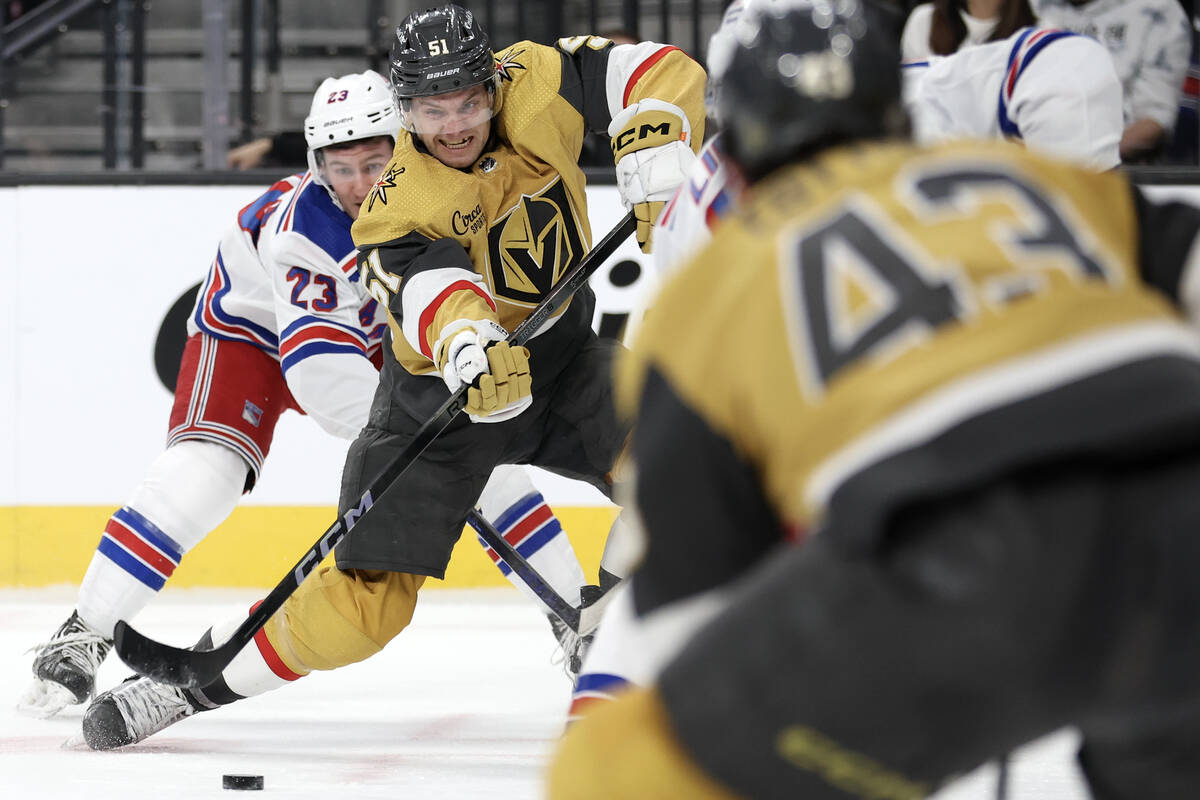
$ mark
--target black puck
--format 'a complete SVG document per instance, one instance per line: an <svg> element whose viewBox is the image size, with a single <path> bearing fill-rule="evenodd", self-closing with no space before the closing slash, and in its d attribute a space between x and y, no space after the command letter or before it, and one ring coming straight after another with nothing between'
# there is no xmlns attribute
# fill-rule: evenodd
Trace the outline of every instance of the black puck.
<svg viewBox="0 0 1200 800"><path fill-rule="evenodd" d="M264 786L263 776L259 775L226 774L222 776L222 789L241 790L262 790Z"/></svg>

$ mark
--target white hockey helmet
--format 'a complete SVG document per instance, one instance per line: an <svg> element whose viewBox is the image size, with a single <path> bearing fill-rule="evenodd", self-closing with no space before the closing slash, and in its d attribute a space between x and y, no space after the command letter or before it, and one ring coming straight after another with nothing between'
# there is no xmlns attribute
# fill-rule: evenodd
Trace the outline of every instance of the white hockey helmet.
<svg viewBox="0 0 1200 800"><path fill-rule="evenodd" d="M394 141L401 126L388 81L376 72L368 70L362 73L326 78L316 90L304 127L309 169L315 181L327 188L336 203L338 198L321 173L321 160L316 156L319 150L327 146L380 136L390 136Z"/></svg>

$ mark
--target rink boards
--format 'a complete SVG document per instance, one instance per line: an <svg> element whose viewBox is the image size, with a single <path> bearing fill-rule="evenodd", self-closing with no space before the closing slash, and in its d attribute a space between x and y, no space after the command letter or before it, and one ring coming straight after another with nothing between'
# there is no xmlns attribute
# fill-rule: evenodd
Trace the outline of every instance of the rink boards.
<svg viewBox="0 0 1200 800"><path fill-rule="evenodd" d="M0 268L6 290L0 293L0 588L78 582L111 512L122 504L164 444L172 395L155 365L182 343L181 319L189 292L204 278L223 227L266 186L31 185L0 187ZM328 435L306 418L289 412L281 420L259 484L227 522L184 559L171 583L180 586L271 586L331 523L346 443ZM596 490L541 472L534 478L580 551L586 569L593 573L614 509ZM649 281L649 263L630 239L594 276L598 325L613 331L636 306ZM445 583L456 587L502 585L503 580L471 536L462 538ZM593 241L618 222L622 212L614 187L588 188Z"/></svg>
<svg viewBox="0 0 1200 800"><path fill-rule="evenodd" d="M123 503L163 444L172 396L154 363L171 339L168 313L204 276L223 226L266 185L43 185L0 186L0 265L6 291L0 292L0 587L75 583L80 579L109 514ZM186 557L171 582L178 586L272 586L332 521L345 443L321 432L314 423L295 414L284 415L259 485L227 522ZM597 491L539 472L534 480L558 513L588 572L594 574L613 509ZM613 330L646 297L652 281L649 262L630 240L592 278L597 297L596 327ZM469 534L459 543L444 585L459 587L502 585L503 580ZM594 241L616 223L622 212L614 186L592 186L588 191ZM1200 202L1200 186L1192 182L1151 187L1152 194Z"/></svg>

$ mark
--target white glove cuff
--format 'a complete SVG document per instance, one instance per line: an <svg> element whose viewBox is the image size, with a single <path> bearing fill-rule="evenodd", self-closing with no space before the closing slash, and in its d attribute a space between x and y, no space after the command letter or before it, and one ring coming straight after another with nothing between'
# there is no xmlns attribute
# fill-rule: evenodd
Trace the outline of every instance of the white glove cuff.
<svg viewBox="0 0 1200 800"><path fill-rule="evenodd" d="M690 147L682 141L674 141L660 146L628 154L616 163L616 177L620 195L627 209L638 203L669 200L680 185L687 180L696 158Z"/></svg>
<svg viewBox="0 0 1200 800"><path fill-rule="evenodd" d="M479 374L489 371L485 348L489 343L506 339L509 333L496 322L489 320L470 320L460 319L446 326L433 347L435 355L446 347L445 365L442 370L442 378L452 393L464 384L472 382Z"/></svg>
<svg viewBox="0 0 1200 800"><path fill-rule="evenodd" d="M491 423L502 422L517 416L530 406L532 402L532 395L520 399L518 402L485 416L468 415L472 422L481 423Z"/></svg>

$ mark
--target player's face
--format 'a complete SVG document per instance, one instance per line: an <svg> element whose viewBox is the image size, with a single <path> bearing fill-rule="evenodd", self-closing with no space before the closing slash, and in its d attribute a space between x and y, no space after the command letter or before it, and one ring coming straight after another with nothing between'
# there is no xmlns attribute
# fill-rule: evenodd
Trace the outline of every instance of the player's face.
<svg viewBox="0 0 1200 800"><path fill-rule="evenodd" d="M461 91L413 99L408 115L410 125L432 156L448 166L460 169L470 167L481 154L488 138L492 113L491 94L484 85L478 85Z"/></svg>
<svg viewBox="0 0 1200 800"><path fill-rule="evenodd" d="M374 183L378 180L392 153L392 145L389 139L381 138L324 154L323 177L336 194L342 207L352 219L357 219L361 206Z"/></svg>

